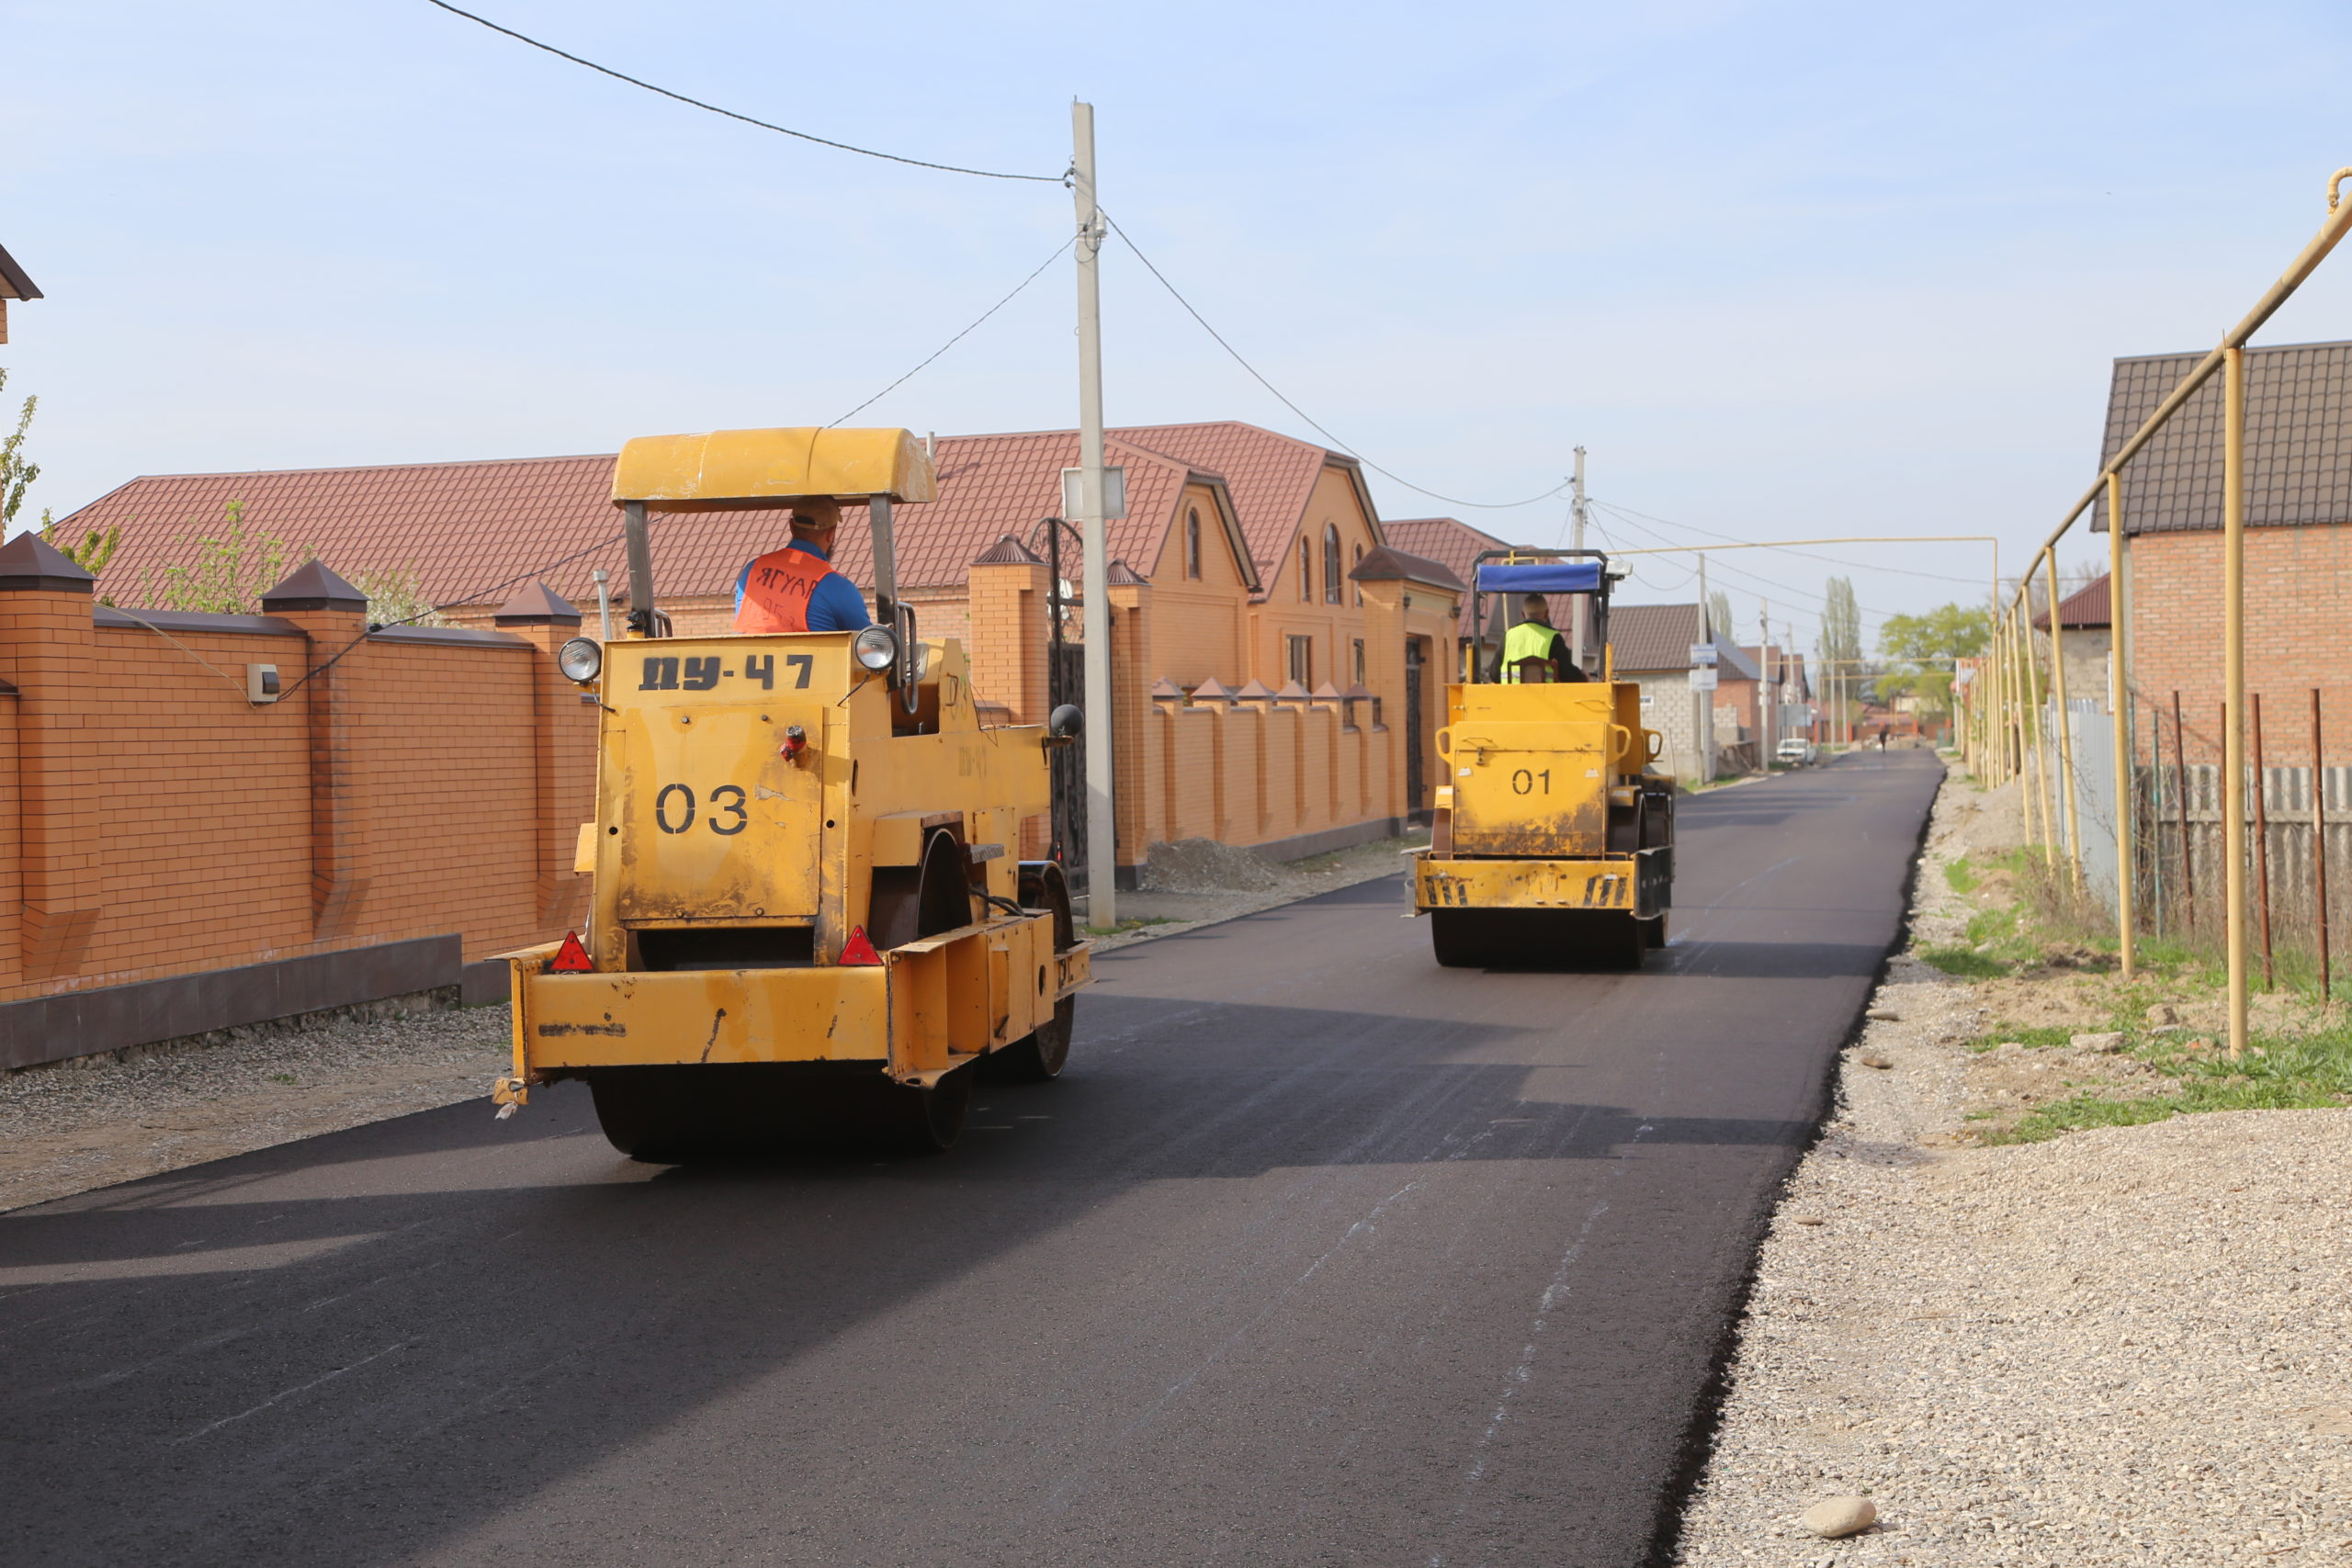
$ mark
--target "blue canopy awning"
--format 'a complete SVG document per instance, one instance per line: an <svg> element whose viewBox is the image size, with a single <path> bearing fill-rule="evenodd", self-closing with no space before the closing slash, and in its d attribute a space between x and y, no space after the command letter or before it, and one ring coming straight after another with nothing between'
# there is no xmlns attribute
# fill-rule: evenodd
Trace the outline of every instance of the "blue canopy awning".
<svg viewBox="0 0 2352 1568"><path fill-rule="evenodd" d="M1476 570L1476 587L1481 592L1590 592L1600 591L1602 567L1597 559L1577 560L1516 564L1497 562L1481 563Z"/></svg>

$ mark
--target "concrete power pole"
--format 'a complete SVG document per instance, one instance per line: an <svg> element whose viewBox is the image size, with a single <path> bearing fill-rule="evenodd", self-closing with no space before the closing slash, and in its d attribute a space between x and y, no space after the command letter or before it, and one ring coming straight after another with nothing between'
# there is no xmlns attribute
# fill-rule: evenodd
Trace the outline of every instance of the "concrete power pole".
<svg viewBox="0 0 2352 1568"><path fill-rule="evenodd" d="M1699 780L1702 784L1713 782L1714 761L1713 728L1713 693L1710 691L1693 691L1692 695L1695 706L1693 729L1694 739L1699 750ZM1698 550L1697 581L1702 642L1712 642L1714 633L1711 622L1711 606L1706 576L1706 552Z"/></svg>
<svg viewBox="0 0 2352 1568"><path fill-rule="evenodd" d="M1092 107L1073 101L1073 191L1075 199L1080 434L1079 516L1084 552L1082 579L1088 876L1088 924L1100 928L1115 925L1115 834L1114 709L1110 617L1107 592L1107 541L1099 295L1099 255L1105 231L1098 208Z"/></svg>
<svg viewBox="0 0 2352 1568"><path fill-rule="evenodd" d="M1778 717L1768 601L1759 600L1759 679L1758 727L1759 772L1769 773L1776 755Z"/></svg>
<svg viewBox="0 0 2352 1568"><path fill-rule="evenodd" d="M1580 551L1585 548L1588 516L1585 473L1586 448L1579 445L1574 448L1574 469L1572 479L1571 543L1574 549ZM1573 661L1581 667L1586 650L1589 600L1588 596L1578 595L1571 601L1571 653Z"/></svg>

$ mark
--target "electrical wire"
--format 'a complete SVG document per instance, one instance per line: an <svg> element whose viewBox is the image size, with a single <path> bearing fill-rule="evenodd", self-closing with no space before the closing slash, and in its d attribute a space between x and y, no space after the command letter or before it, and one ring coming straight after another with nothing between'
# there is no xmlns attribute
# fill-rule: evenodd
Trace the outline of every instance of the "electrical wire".
<svg viewBox="0 0 2352 1568"><path fill-rule="evenodd" d="M1451 496L1415 484L1374 462L1329 430L1271 382L1227 340L1175 287L1107 211L1098 209L1104 221L1122 239L1157 281L1226 353L1280 402L1338 447L1355 457L1366 467L1407 489L1453 505L1486 510L1510 510L1555 497L1572 487L1569 479L1536 495L1510 502L1484 502Z"/></svg>
<svg viewBox="0 0 2352 1568"><path fill-rule="evenodd" d="M1758 544L1753 547L1861 570L1893 573L1974 586L1982 580L1883 565L1848 560L1791 547ZM1677 523L1632 511L1619 504L1589 498L1589 504L1597 507L1605 505L1622 517L1639 517L1666 527L1695 532L1727 542L1744 544L1751 543L1735 536L1692 525Z"/></svg>
<svg viewBox="0 0 2352 1568"><path fill-rule="evenodd" d="M826 428L836 427L905 383L944 355L1021 294L1076 243L1074 234L1066 240L1015 288L939 348L893 382L831 423Z"/></svg>
<svg viewBox="0 0 2352 1568"><path fill-rule="evenodd" d="M319 675L322 674L379 632L411 624L446 610L479 603L515 584L538 578L560 567L623 541L627 536L625 530L582 548L502 580L458 599L429 607L401 620L374 625L319 665L282 690L281 699ZM670 513L649 513L648 524L667 517Z"/></svg>
<svg viewBox="0 0 2352 1568"><path fill-rule="evenodd" d="M1068 175L1046 175L989 171L926 161L855 146L768 122L683 95L571 53L442 0L425 0L428 4L555 56L638 87L706 111L800 140L850 152L913 166L994 179L1054 184L1066 184Z"/></svg>

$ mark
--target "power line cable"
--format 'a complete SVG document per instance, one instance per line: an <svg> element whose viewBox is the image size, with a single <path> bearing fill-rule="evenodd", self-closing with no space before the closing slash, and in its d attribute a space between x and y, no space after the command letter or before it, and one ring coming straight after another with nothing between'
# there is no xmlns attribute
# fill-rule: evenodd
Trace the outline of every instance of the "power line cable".
<svg viewBox="0 0 2352 1568"><path fill-rule="evenodd" d="M1858 562L1789 547L1757 544L1755 547L1771 549L1778 553L1801 557L1859 570L1886 572L1975 586L1981 580L1879 564ZM1677 523L1634 512L1619 504L1589 498L1589 504L1597 507L1605 505L1621 516L1642 517L1666 527L1695 532L1731 543L1750 544L1734 536L1691 525Z"/></svg>
<svg viewBox="0 0 2352 1568"><path fill-rule="evenodd" d="M922 160L856 146L769 122L677 93L569 52L441 0L427 0L428 4L560 58L662 96L750 125L827 147L908 165L995 179L1064 185L1069 175L1042 175L982 170Z"/></svg>
<svg viewBox="0 0 2352 1568"><path fill-rule="evenodd" d="M1021 294L1076 243L1074 234L1056 248L1052 254L1011 291L939 348L893 382L831 423L826 429L837 426L897 389L932 364Z"/></svg>
<svg viewBox="0 0 2352 1568"><path fill-rule="evenodd" d="M1337 446L1355 457L1366 467L1407 489L1453 505L1486 510L1506 510L1522 507L1557 496L1572 487L1567 479L1545 491L1521 501L1498 503L1471 501L1447 495L1408 481L1368 457L1329 431L1271 382L1227 340L1175 287L1107 211L1098 209L1106 223L1124 241L1159 283L1225 352L1279 401Z"/></svg>

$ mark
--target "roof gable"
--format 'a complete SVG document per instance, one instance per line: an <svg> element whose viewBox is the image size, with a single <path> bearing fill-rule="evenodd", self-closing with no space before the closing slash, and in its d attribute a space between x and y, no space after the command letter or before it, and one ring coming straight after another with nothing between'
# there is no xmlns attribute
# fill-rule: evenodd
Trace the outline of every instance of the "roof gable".
<svg viewBox="0 0 2352 1568"><path fill-rule="evenodd" d="M1114 433L1120 440L1170 456L1221 475L1229 489L1250 555L1261 578L1271 582L1302 523L1316 486L1326 468L1338 467L1349 474L1377 543L1385 537L1352 457L1242 422L1224 422L1123 428Z"/></svg>

